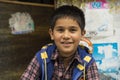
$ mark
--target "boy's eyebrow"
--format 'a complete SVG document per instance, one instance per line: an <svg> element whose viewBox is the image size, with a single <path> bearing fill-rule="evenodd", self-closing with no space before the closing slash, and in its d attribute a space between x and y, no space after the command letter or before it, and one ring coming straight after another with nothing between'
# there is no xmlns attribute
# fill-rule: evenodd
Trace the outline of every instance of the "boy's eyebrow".
<svg viewBox="0 0 120 80"><path fill-rule="evenodd" d="M64 28L64 26L56 26L56 28ZM77 28L77 26L69 26L69 28Z"/></svg>
<svg viewBox="0 0 120 80"><path fill-rule="evenodd" d="M70 26L70 28L77 28L77 26Z"/></svg>
<svg viewBox="0 0 120 80"><path fill-rule="evenodd" d="M56 28L65 28L62 26L56 26Z"/></svg>

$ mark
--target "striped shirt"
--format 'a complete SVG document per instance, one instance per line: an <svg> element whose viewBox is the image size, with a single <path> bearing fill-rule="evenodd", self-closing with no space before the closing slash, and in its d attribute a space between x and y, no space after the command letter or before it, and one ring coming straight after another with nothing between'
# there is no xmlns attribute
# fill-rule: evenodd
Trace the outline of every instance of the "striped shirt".
<svg viewBox="0 0 120 80"><path fill-rule="evenodd" d="M76 53L75 55L68 64L70 64L66 66L68 67L64 67L63 60L63 58L59 57L59 54L57 50L56 51L56 52L52 54L51 60L54 60L55 61L54 66L54 70L52 78L52 80L73 80L71 79L72 75L72 72L75 67L75 63L78 62L82 63L81 62L81 59L77 52ZM24 73L22 75L20 79L21 80L42 80L40 79L39 79L40 65L35 55L31 62L28 66ZM98 68L97 67L96 63L94 63L96 62L92 63L92 65L88 67L88 70L86 72L86 80L99 80ZM80 76L78 80L83 80L83 76L84 75Z"/></svg>

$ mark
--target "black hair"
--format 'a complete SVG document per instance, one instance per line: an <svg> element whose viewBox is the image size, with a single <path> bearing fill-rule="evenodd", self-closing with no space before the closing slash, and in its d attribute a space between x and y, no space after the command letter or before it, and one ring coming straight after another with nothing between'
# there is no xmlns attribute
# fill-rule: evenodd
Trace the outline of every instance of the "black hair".
<svg viewBox="0 0 120 80"><path fill-rule="evenodd" d="M51 17L50 21L51 19L50 24L50 28L53 29L54 29L55 24L58 19L66 17L76 20L80 27L82 31L84 30L85 26L85 19L84 12L79 8L75 6L71 5L64 5L62 6L61 6L57 8L56 9Z"/></svg>

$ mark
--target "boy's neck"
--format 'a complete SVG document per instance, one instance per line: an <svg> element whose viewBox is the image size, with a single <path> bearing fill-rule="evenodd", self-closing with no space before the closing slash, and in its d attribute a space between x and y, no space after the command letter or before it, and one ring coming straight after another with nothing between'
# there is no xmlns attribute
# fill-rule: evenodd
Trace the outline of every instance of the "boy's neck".
<svg viewBox="0 0 120 80"><path fill-rule="evenodd" d="M73 59L74 55L75 54L72 55L68 57L59 56L60 59L62 59L65 69Z"/></svg>

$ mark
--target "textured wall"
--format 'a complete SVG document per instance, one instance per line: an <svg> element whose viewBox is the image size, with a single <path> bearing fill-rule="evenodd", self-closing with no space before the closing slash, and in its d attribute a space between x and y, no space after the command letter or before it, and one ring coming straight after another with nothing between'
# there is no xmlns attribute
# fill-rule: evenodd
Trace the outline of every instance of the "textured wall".
<svg viewBox="0 0 120 80"><path fill-rule="evenodd" d="M0 2L0 80L19 80L20 75L21 75L32 58L35 54L41 47L43 45L51 41L50 40L48 33L48 31L49 25L48 27L49 18L54 9L53 7L37 6L23 5L18 4L4 3ZM28 12L32 17L35 23L35 31L32 33L19 35L15 35L11 34L11 29L9 28L8 19L12 16L10 15L17 12Z"/></svg>

